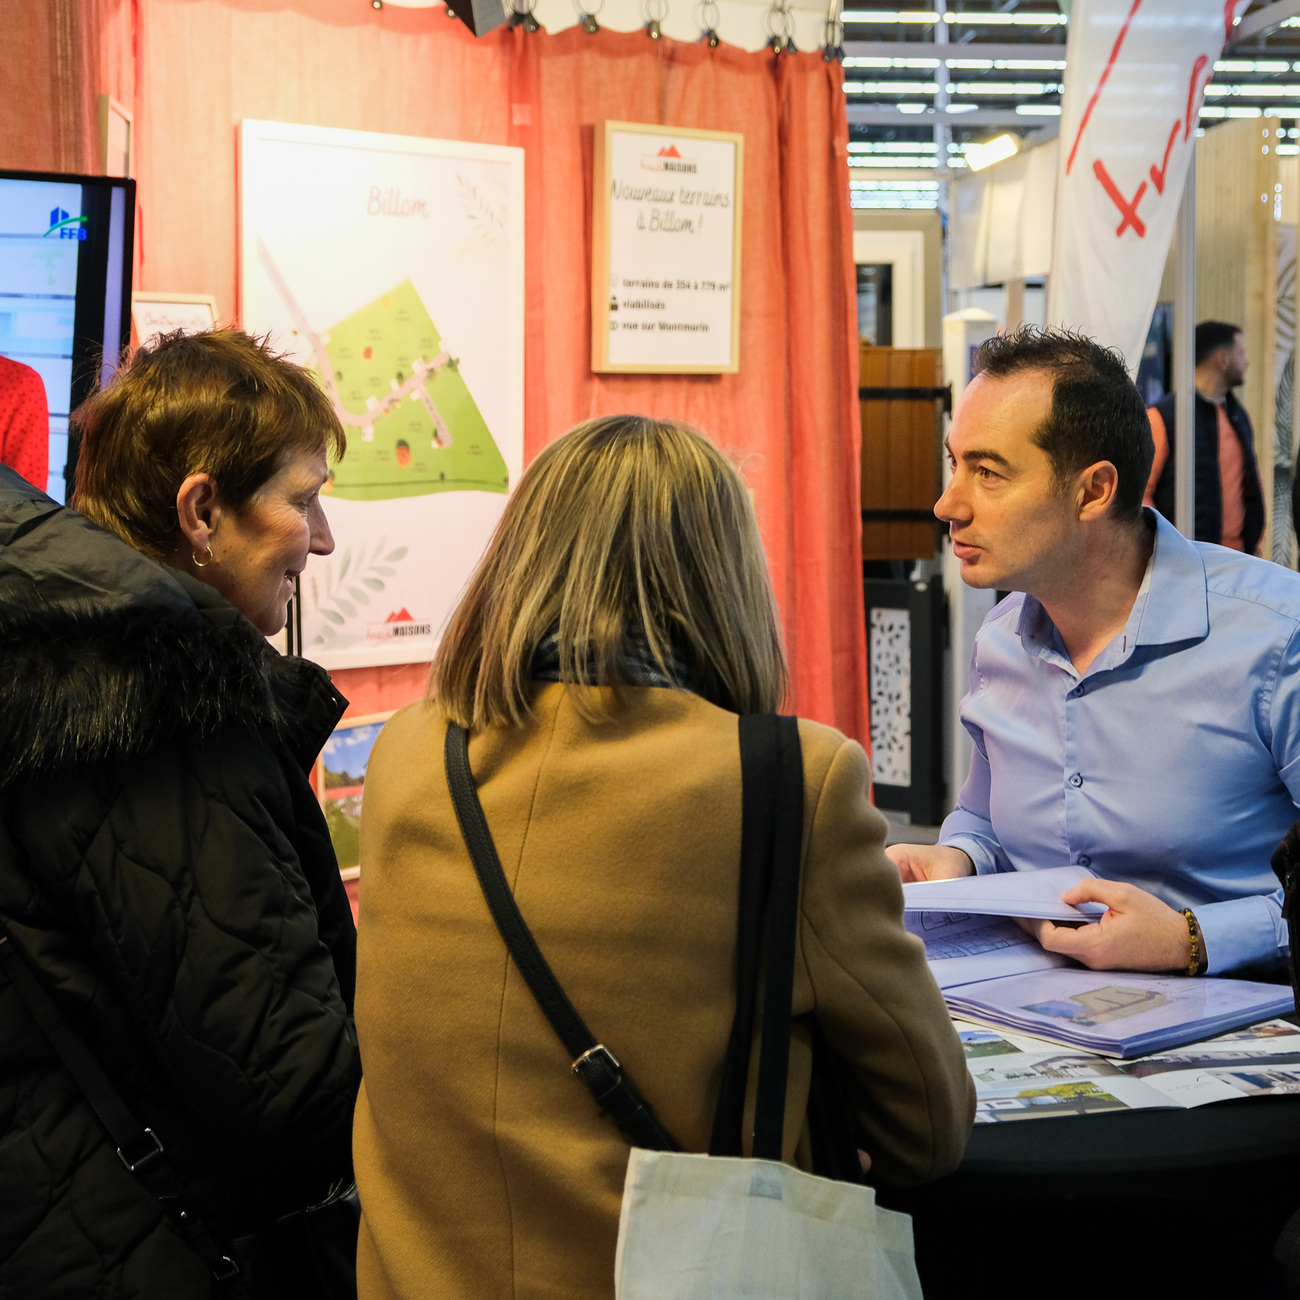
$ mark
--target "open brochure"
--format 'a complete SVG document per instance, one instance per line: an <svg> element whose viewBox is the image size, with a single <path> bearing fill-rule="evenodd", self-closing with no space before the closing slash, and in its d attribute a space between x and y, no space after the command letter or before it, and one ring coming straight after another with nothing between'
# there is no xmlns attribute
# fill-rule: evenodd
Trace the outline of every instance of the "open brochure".
<svg viewBox="0 0 1300 1300"><path fill-rule="evenodd" d="M951 1012L957 1016L1104 1055L1129 1058L1178 1046L1288 1012L1294 1005L1290 987L1227 978L1171 976L1060 968L1033 972L947 988L944 995Z"/></svg>
<svg viewBox="0 0 1300 1300"><path fill-rule="evenodd" d="M984 1123L1151 1108L1192 1108L1215 1102L1252 1096L1300 1094L1300 1027L1283 1020L1273 1019L1175 1050L1124 1060L1054 1047L1040 1040L959 1021L955 1026L963 1043L977 1095L976 1123Z"/></svg>
<svg viewBox="0 0 1300 1300"><path fill-rule="evenodd" d="M924 940L928 962L954 1016L1094 1053L1125 1059L1177 1047L1290 1011L1294 1004L1289 987L1228 978L1149 975L1089 970L1044 949L1013 921L1003 917L927 912L905 912L904 926Z"/></svg>
<svg viewBox="0 0 1300 1300"><path fill-rule="evenodd" d="M1088 902L1075 906L1061 902L1061 894L1096 874L1081 865L1037 870L1015 871L931 881L905 883L903 887L905 912L942 912L1029 918L1068 922L1096 921L1107 909L1104 904Z"/></svg>

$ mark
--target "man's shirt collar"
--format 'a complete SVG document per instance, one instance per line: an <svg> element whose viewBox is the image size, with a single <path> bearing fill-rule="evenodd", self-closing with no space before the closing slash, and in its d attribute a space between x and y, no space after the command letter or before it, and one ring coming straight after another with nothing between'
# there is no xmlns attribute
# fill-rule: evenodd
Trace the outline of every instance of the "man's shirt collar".
<svg viewBox="0 0 1300 1300"><path fill-rule="evenodd" d="M1199 550L1159 513L1146 506L1143 513L1154 523L1155 537L1151 558L1126 625L1089 667L1089 674L1114 669L1130 657L1138 645L1163 645L1205 638L1209 630L1205 567ZM1026 654L1050 658L1077 676L1064 645L1049 615L1035 596L1025 594L1017 631Z"/></svg>
<svg viewBox="0 0 1300 1300"><path fill-rule="evenodd" d="M1144 604L1136 603L1130 621L1137 644L1156 645L1203 639L1209 632L1208 604L1205 565L1199 549L1160 514L1147 506L1143 511L1156 521L1156 542L1149 571L1151 575L1150 590Z"/></svg>

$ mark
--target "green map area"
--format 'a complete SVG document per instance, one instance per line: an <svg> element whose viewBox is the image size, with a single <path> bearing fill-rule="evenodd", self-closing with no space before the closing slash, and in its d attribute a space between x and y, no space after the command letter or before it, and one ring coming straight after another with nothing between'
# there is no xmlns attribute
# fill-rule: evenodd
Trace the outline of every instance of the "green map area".
<svg viewBox="0 0 1300 1300"><path fill-rule="evenodd" d="M507 493L510 481L505 462L467 386L413 285L408 279L333 327L317 341L315 373L332 401L348 435L346 456L333 469L332 495L348 499L370 501L462 490Z"/></svg>

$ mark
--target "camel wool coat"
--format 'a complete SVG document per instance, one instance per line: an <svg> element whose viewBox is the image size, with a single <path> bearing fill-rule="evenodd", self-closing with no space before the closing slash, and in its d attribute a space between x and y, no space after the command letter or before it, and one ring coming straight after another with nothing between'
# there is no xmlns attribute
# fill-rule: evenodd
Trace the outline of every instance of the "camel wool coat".
<svg viewBox="0 0 1300 1300"><path fill-rule="evenodd" d="M364 1073L354 1126L354 1161L362 1206L358 1274L360 1300L591 1300L613 1296L613 1266L628 1143L571 1073L569 1058L511 960L491 918L460 834L442 768L446 722L434 703L423 701L400 711L382 732L369 761L362 829L357 1024ZM591 725L579 716L564 684L539 685L531 724L471 735L470 763L506 878L545 958L595 1036L609 1047L686 1150L707 1150L732 1017L741 829L741 785L737 717L690 693L634 687L615 721ZM886 823L868 800L869 765L861 746L827 727L801 720L806 806L793 1014L816 1019L847 1066L858 1123L877 1181L905 1184L936 1178L957 1166L972 1122L975 1096L962 1051L917 939L903 931L898 872L882 852ZM797 1020L792 1039L784 1156L799 1164L811 1068L807 1031Z"/></svg>

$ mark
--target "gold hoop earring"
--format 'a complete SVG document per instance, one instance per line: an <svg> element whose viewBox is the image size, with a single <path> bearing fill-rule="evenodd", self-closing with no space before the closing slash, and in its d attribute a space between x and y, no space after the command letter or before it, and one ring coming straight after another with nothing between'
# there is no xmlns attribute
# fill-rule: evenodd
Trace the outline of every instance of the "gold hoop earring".
<svg viewBox="0 0 1300 1300"><path fill-rule="evenodd" d="M214 556L210 545L205 548L206 552L206 559L200 560L197 554L192 551L192 561L195 567L200 569L206 567L213 562Z"/></svg>

